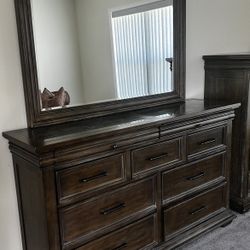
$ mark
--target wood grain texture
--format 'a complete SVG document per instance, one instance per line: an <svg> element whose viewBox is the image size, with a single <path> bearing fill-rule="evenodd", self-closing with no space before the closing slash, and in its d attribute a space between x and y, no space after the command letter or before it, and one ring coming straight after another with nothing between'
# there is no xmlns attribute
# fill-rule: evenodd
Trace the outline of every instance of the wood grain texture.
<svg viewBox="0 0 250 250"><path fill-rule="evenodd" d="M164 210L164 231L165 237L170 237L171 234L175 233L179 230L186 227L191 224L208 215L226 206L226 198L224 195L224 188L219 188L198 196L192 199L186 201L168 209Z"/></svg>
<svg viewBox="0 0 250 250"><path fill-rule="evenodd" d="M64 157L68 150L71 156L78 146L80 151L84 151L84 145L90 146L95 141L99 140L106 143L106 149L116 150L140 141L146 134L149 138L155 138L159 137L159 129L161 129L161 136L168 132L176 133L176 132L205 125L205 124L229 118L234 118L234 110L240 106L237 102L205 102L201 100L190 99L183 103L161 106L156 108L152 108L119 114L98 118L41 128L31 129L26 129L4 132L3 136L16 145L32 153L43 153L58 150L57 155L61 150ZM115 144L119 147L115 149L111 147ZM90 152L93 152L93 147Z"/></svg>
<svg viewBox="0 0 250 250"><path fill-rule="evenodd" d="M237 54L235 55L222 55L204 56L206 74L205 79L205 98L208 102L221 101L226 101L230 100L233 102L241 102L241 107L236 112L236 117L233 124L232 145L232 157L231 180L231 187L230 191L231 201L231 207L237 211L242 213L247 211L250 207L250 196L249 169L250 171L249 162L249 149L250 135L249 130L250 118L249 111L250 113L249 90L250 68L250 54Z"/></svg>
<svg viewBox="0 0 250 250"><path fill-rule="evenodd" d="M99 239L85 245L76 249L77 250L95 250L97 249L108 250L131 249L131 250L144 249L152 249L157 243L156 233L157 227L156 215L152 215L141 220L126 227L109 234Z"/></svg>
<svg viewBox="0 0 250 250"><path fill-rule="evenodd" d="M21 225L22 231L23 245L24 249L32 249L35 245L37 250L43 250L49 248L49 241L47 231L46 211L44 207L45 202L44 197L43 182L42 171L35 167L31 165L33 164L27 162L20 157L16 156L13 156L13 159L16 181L18 198L19 202L19 206Z"/></svg>
<svg viewBox="0 0 250 250"><path fill-rule="evenodd" d="M141 172L153 170L160 167L165 165L172 164L183 161L183 153L182 155L183 147L182 138L178 138L164 142L152 145L132 151L132 171L133 175L135 175Z"/></svg>
<svg viewBox="0 0 250 250"><path fill-rule="evenodd" d="M154 212L156 208L155 191L155 180L151 178L117 190L113 192L102 195L92 199L89 201L65 208L60 211L61 230L62 242L65 247L70 244L74 244L74 241L83 243L97 233L98 235L103 234L105 228L110 230L111 226L119 226L124 221L139 215L142 216L149 212Z"/></svg>
<svg viewBox="0 0 250 250"><path fill-rule="evenodd" d="M56 172L57 186L59 201L60 202L70 197L72 200L72 196L81 195L92 190L104 188L106 186L111 186L118 183L125 182L126 178L126 169L124 165L124 154L119 154L87 163L76 166L70 168L65 170L61 170Z"/></svg>
<svg viewBox="0 0 250 250"><path fill-rule="evenodd" d="M9 139L15 165L17 191L24 250L35 250L38 244L44 250L67 250L92 248L97 250L106 241L107 247L114 248L124 247L154 249L170 249L212 229L230 222L235 217L228 211L229 193L228 188L232 121L234 117L234 110L240 104L208 104L203 101L191 100L184 104L176 104L137 112L132 114L103 117L101 126L99 118L80 122L36 129L27 129L3 133ZM188 157L188 139L190 135L202 134L206 140L214 129L222 146L213 145L205 150L198 150L193 158ZM178 215L187 211L186 206L197 210L202 195L208 197L201 200L206 202L211 198L207 212L201 217L197 216L191 221L191 217L183 220ZM170 211L174 214L164 222L164 211ZM176 229L166 236L164 228L169 226ZM145 166L146 159L151 159L153 163ZM194 182L187 186L187 178ZM224 196L222 204L219 197ZM132 172L138 166L138 172ZM140 122L143 117L146 121ZM210 191L214 194L209 196Z"/></svg>
<svg viewBox="0 0 250 250"><path fill-rule="evenodd" d="M217 146L223 145L223 127L218 127L220 128L214 128L210 130L204 131L206 132L201 132L195 133L188 135L187 140L187 154L190 156L210 149L214 147L219 147Z"/></svg>
<svg viewBox="0 0 250 250"><path fill-rule="evenodd" d="M185 192L192 189L221 177L223 177L224 173L224 154L219 154L221 155L214 156L196 163L180 167L170 171L163 173L162 177L162 181L163 195L162 193L163 200L176 196Z"/></svg>

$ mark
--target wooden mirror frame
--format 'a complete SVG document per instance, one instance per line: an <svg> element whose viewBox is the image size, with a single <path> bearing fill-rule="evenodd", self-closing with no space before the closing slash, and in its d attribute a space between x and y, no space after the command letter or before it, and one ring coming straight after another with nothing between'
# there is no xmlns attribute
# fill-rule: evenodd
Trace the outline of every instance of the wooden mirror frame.
<svg viewBox="0 0 250 250"><path fill-rule="evenodd" d="M41 111L41 106L39 89L37 71L35 48L32 21L31 4L30 0L15 0L15 4L17 24L21 60L23 80L28 127L37 127L44 126L72 121L80 120L93 117L102 116L114 113L161 105L162 104L185 101L185 79L186 57L185 53L186 25L186 0L173 0L174 12L174 86L174 91L167 93L129 99L112 101L65 108L47 111Z"/></svg>

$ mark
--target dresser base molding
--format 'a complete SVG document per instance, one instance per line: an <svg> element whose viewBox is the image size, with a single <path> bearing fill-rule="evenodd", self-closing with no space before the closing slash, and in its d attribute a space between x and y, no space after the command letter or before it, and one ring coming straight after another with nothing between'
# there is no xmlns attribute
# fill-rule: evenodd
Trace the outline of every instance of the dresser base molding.
<svg viewBox="0 0 250 250"><path fill-rule="evenodd" d="M229 225L236 217L236 216L233 212L228 209L223 209L223 210L215 212L214 214L202 219L197 223L194 224L192 228L187 228L186 232L182 232L170 239L165 243L157 247L157 250L171 250L181 246L183 247L184 246L191 243L191 242L196 240L206 234L220 227L223 227Z"/></svg>
<svg viewBox="0 0 250 250"><path fill-rule="evenodd" d="M230 208L235 211L241 214L243 214L249 211L250 209L250 197L244 200L236 199L232 198L230 201Z"/></svg>

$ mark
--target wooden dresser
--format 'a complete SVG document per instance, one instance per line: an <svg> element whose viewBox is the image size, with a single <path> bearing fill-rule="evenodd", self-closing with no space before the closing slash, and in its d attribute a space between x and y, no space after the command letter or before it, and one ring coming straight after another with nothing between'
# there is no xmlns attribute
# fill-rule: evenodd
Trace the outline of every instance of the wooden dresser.
<svg viewBox="0 0 250 250"><path fill-rule="evenodd" d="M184 244L195 237L220 226L225 226L233 220L234 216L228 208L229 198L229 175L231 132L234 109L238 108L239 104L207 104L200 100L187 100L186 102L130 112L61 125L34 129L26 129L8 132L3 134L9 141L13 157L24 248L28 250L94 250L143 249L171 249Z"/></svg>
<svg viewBox="0 0 250 250"><path fill-rule="evenodd" d="M236 55L218 55L204 56L206 77L205 78L205 98L207 101L212 100L212 102L217 101L224 101L241 102L241 107L236 112L235 122L234 123L232 137L232 171L230 198L231 208L241 213L247 212L250 208L250 161L249 163L250 155L250 91L249 87L250 81L250 54L242 54Z"/></svg>

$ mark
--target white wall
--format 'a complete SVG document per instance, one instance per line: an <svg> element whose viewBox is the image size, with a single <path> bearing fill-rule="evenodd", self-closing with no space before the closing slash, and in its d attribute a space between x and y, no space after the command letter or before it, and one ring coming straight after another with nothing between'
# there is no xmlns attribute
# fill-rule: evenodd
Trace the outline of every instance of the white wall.
<svg viewBox="0 0 250 250"><path fill-rule="evenodd" d="M46 87L51 91L57 91L62 86L69 92L71 99L71 105L81 104L83 100L82 75L81 70L81 62L79 50L79 40L76 22L76 14L75 1L67 0L31 0L32 5L33 21L34 36L36 48L39 84L41 91Z"/></svg>
<svg viewBox="0 0 250 250"><path fill-rule="evenodd" d="M157 0L107 0L103 1L97 0L76 0L77 18L80 42L83 82L83 86L85 95L84 102L93 102L102 100L117 99L117 96L115 83L115 79L112 55L113 51L112 42L112 33L109 12L115 10L136 5L154 1Z"/></svg>
<svg viewBox="0 0 250 250"><path fill-rule="evenodd" d="M187 97L203 97L204 78L203 65L201 58L203 54L247 52L250 52L250 35L249 31L250 23L250 17L249 13L250 5L250 0L187 0ZM0 85L1 89L0 94L0 131L2 131L25 127L26 123L24 101L18 47L13 0L0 0ZM6 140L0 137L0 224L0 235L1 249L6 250L21 250L21 243L17 207L11 158Z"/></svg>
<svg viewBox="0 0 250 250"><path fill-rule="evenodd" d="M25 127L26 125L25 109L20 64L16 26L13 1L7 0L1 0L0 3L0 132L13 129ZM19 223L13 170L11 156L8 149L7 141L0 136L0 239L1 249L6 250L21 250L21 243Z"/></svg>
<svg viewBox="0 0 250 250"><path fill-rule="evenodd" d="M211 54L250 52L250 16L249 12L250 8L250 0L187 0L187 79L187 98L194 97L203 98L204 86L204 66L202 58L202 55Z"/></svg>

